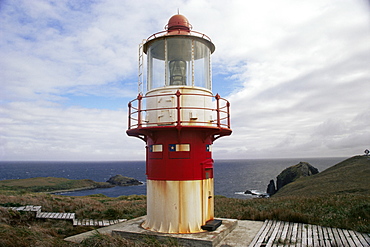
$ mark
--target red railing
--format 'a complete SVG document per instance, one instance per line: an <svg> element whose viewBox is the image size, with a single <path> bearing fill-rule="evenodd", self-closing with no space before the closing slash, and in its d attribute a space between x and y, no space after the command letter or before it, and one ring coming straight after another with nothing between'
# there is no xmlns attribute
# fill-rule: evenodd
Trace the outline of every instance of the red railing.
<svg viewBox="0 0 370 247"><path fill-rule="evenodd" d="M182 94L179 90L175 93L155 95L143 96L140 93L137 98L129 102L128 107L128 129L132 129L149 127L160 126L199 126L210 127L225 128L230 129L230 103L225 99L221 98L218 94L214 96L205 94L183 93ZM216 103L214 108L203 107L181 106L181 97L186 95L215 98ZM176 103L174 107L164 107L148 109L143 107L144 103L148 98L157 97L163 97L166 96L176 96ZM194 121L190 120L182 119L182 110L202 110L211 112L215 112L215 118L210 121ZM162 122L150 122L142 116L150 112L160 111L164 110L173 110L176 114L174 121Z"/></svg>
<svg viewBox="0 0 370 247"><path fill-rule="evenodd" d="M195 31L191 30L187 32L189 33L188 34L192 36L203 38L211 42L212 42L210 38L206 35L202 33ZM169 33L166 29L166 31L161 31L154 34L153 34L146 39L146 43L147 42L153 39L167 35ZM171 29L170 34L176 34L176 31L180 34L185 31L181 29L179 29L177 30L172 30Z"/></svg>

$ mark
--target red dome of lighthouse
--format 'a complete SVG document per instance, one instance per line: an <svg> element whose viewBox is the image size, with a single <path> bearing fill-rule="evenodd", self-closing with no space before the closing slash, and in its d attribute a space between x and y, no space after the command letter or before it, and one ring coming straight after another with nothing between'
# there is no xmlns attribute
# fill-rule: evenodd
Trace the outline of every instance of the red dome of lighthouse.
<svg viewBox="0 0 370 247"><path fill-rule="evenodd" d="M173 16L169 19L168 23L165 28L170 32L172 31L179 30L189 32L192 28L192 27L188 20L185 16L178 14Z"/></svg>

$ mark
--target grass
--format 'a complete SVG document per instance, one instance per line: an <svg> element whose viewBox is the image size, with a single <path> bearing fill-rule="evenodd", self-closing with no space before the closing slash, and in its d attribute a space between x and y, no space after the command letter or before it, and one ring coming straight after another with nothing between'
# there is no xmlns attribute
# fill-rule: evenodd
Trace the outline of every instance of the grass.
<svg viewBox="0 0 370 247"><path fill-rule="evenodd" d="M245 220L261 220L270 219L305 223L356 230L362 232L370 233L370 197L365 195L351 194L344 194L340 195L318 196L293 196L248 200L215 196L215 217L240 219ZM121 239L117 237L99 234L81 244L76 244L64 242L63 238L82 232L94 229L93 227L73 227L70 222L54 220L36 220L25 213L10 211L4 208L0 208L0 247L4 246L109 246L105 244L111 242L110 246L177 246L176 243L162 244L154 240L146 239L139 243ZM43 211L60 212L76 212L77 218L111 219L125 218L129 219L138 217L146 214L146 196L124 196L116 198L112 198L101 195L97 195L81 197L74 197L37 193L29 193L21 195L0 195L0 201L3 206L38 205L43 206Z"/></svg>
<svg viewBox="0 0 370 247"><path fill-rule="evenodd" d="M243 220L263 220L267 219L314 224L324 226L348 229L363 232L370 233L370 196L351 194L345 194L341 195L319 196L291 196L274 198L246 200L221 197L215 197L215 215L218 217L233 218Z"/></svg>
<svg viewBox="0 0 370 247"><path fill-rule="evenodd" d="M0 181L0 190L10 191L29 192L47 192L68 190L72 190L85 188L112 187L109 183L101 182L96 182L92 180L86 179L78 180L74 180L65 178L45 177L36 177L36 178L4 180Z"/></svg>

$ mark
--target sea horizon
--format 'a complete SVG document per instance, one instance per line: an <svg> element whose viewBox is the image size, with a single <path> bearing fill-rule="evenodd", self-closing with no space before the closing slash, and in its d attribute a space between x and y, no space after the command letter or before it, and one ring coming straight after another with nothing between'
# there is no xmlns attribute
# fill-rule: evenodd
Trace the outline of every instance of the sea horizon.
<svg viewBox="0 0 370 247"><path fill-rule="evenodd" d="M62 177L70 179L90 179L99 182L105 182L111 177L118 174L125 176L134 178L145 183L144 185L138 186L117 187L78 191L62 193L63 195L80 196L95 194L102 194L112 197L117 197L121 195L146 194L146 189L145 160L131 160L129 161L0 161L0 180L32 178L33 177ZM247 190L254 190L262 193L266 192L267 186L272 178L276 181L276 176L286 168L301 162L307 162L319 169L320 172L350 157L317 157L315 158L269 158L265 159L261 158L255 159L214 159L214 173L215 195L222 195L227 197L242 198L250 198L242 193Z"/></svg>

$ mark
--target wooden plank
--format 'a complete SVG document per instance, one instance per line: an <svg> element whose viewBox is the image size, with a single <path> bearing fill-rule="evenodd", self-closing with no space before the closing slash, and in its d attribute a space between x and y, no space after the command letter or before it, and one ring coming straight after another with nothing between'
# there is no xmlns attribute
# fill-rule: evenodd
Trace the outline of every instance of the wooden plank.
<svg viewBox="0 0 370 247"><path fill-rule="evenodd" d="M338 228L331 228L332 231L334 236L334 240L337 246L344 246L344 244L341 237L341 233Z"/></svg>
<svg viewBox="0 0 370 247"><path fill-rule="evenodd" d="M269 221L267 220L265 220L264 223L254 238L249 246L251 247L256 246L260 246L258 245L257 244L257 243L259 240L261 236L264 232L267 227Z"/></svg>
<svg viewBox="0 0 370 247"><path fill-rule="evenodd" d="M288 230L286 236L284 240L285 245L289 246L291 243L292 234L293 226L294 223L292 222L287 222L288 226Z"/></svg>
<svg viewBox="0 0 370 247"><path fill-rule="evenodd" d="M343 233L344 234L349 245L350 246L359 246L357 245L356 245L352 237L350 232L348 230L344 229L342 229Z"/></svg>
<svg viewBox="0 0 370 247"><path fill-rule="evenodd" d="M293 223L292 228L292 232L290 240L290 246L296 246L298 241L299 243L300 241L300 237L298 237L299 232L298 231L299 227L299 223Z"/></svg>
<svg viewBox="0 0 370 247"><path fill-rule="evenodd" d="M370 233L368 234L363 234L364 237L370 246Z"/></svg>
<svg viewBox="0 0 370 247"><path fill-rule="evenodd" d="M277 243L278 242L284 243L286 241L287 237L288 227L289 229L289 224L290 223L286 222L282 224L281 223L280 229L281 227L281 232L280 239L276 239Z"/></svg>
<svg viewBox="0 0 370 247"><path fill-rule="evenodd" d="M351 230L347 230L347 231L350 236L350 237L354 243L355 245L356 246L357 246L361 247L362 245L362 244L358 238L355 232Z"/></svg>
<svg viewBox="0 0 370 247"><path fill-rule="evenodd" d="M36 217L37 218L43 218L43 217L45 213L43 212L41 212L37 214Z"/></svg>
<svg viewBox="0 0 370 247"><path fill-rule="evenodd" d="M337 228L338 234L342 243L343 246L349 246L349 244L345 235L343 231L342 230L342 229Z"/></svg>
<svg viewBox="0 0 370 247"><path fill-rule="evenodd" d="M336 243L332 240L334 240L334 237L332 231L330 227L323 227L323 229L325 233L325 245L330 247L332 246L336 246L332 243Z"/></svg>
<svg viewBox="0 0 370 247"><path fill-rule="evenodd" d="M308 224L307 233L307 245L309 246L313 246L313 229L311 224Z"/></svg>
<svg viewBox="0 0 370 247"><path fill-rule="evenodd" d="M279 228L278 227L278 231L275 238L276 239L275 242L280 242L278 241L284 238L282 235L283 230L284 226L284 224L281 224Z"/></svg>
<svg viewBox="0 0 370 247"><path fill-rule="evenodd" d="M264 246L269 247L270 247L275 243L275 239L279 229L280 225L283 224L285 224L280 221L277 221L275 225L274 226L272 233L266 245Z"/></svg>
<svg viewBox="0 0 370 247"><path fill-rule="evenodd" d="M43 216L43 218L48 218L48 217L50 214L50 212L45 212Z"/></svg>
<svg viewBox="0 0 370 247"><path fill-rule="evenodd" d="M312 229L313 235L312 240L313 238L313 246L320 246L318 238L318 234L317 227L316 225L312 225Z"/></svg>
<svg viewBox="0 0 370 247"><path fill-rule="evenodd" d="M357 236L360 242L363 247L370 246L370 242L367 242L365 237L364 235L366 234L362 234L358 232L355 232L355 233Z"/></svg>
<svg viewBox="0 0 370 247"><path fill-rule="evenodd" d="M302 227L301 240L302 238L301 242L301 246L303 247L307 247L308 245L308 225L306 224L302 224Z"/></svg>
<svg viewBox="0 0 370 247"><path fill-rule="evenodd" d="M270 224L266 230L264 235L259 242L261 242L261 244L266 244L268 241L271 235L276 223L276 221L270 220L269 222Z"/></svg>
<svg viewBox="0 0 370 247"><path fill-rule="evenodd" d="M267 227L266 227L264 232L262 234L258 242L257 241L257 246L264 245L268 242L269 239L276 224L276 221L270 220L269 219L268 223Z"/></svg>
<svg viewBox="0 0 370 247"><path fill-rule="evenodd" d="M301 223L297 223L297 227L296 240L296 247L302 247L302 225Z"/></svg>
<svg viewBox="0 0 370 247"><path fill-rule="evenodd" d="M325 246L324 238L325 240L325 238L322 227L317 225L316 224L317 232L317 237L319 245L317 246Z"/></svg>
<svg viewBox="0 0 370 247"><path fill-rule="evenodd" d="M272 222L273 221L267 220L265 220L265 221L255 237L254 238L251 244L249 245L250 247L255 246L260 246L263 242L263 241L271 226Z"/></svg>

